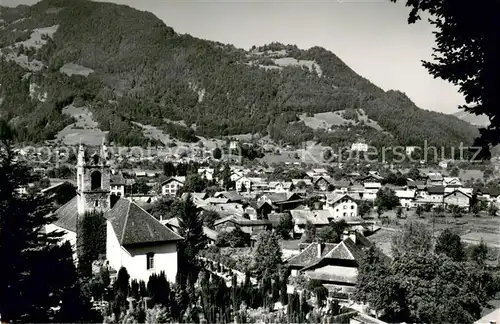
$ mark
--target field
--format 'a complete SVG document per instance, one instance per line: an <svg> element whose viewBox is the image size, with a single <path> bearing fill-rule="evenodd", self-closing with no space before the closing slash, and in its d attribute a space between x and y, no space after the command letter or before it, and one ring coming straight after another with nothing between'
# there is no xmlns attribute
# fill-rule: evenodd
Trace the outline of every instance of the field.
<svg viewBox="0 0 500 324"><path fill-rule="evenodd" d="M354 123L355 121L343 118L344 109L339 111L319 113L315 114L311 117L306 116L306 113L299 116L300 120L304 122L306 126L307 126L313 129L328 129L333 126L341 126L349 124L350 122ZM369 119L362 109L359 109L358 116L359 121L363 121L367 126L371 126L377 130L382 131L382 127L375 121Z"/></svg>
<svg viewBox="0 0 500 324"><path fill-rule="evenodd" d="M62 112L75 118L77 122L73 124L69 125L59 132L56 138L58 141L62 141L66 145L76 145L80 143L87 145L100 145L106 137L107 132L102 131L98 128L98 124L92 119L92 113L85 107L75 107L71 105L64 108Z"/></svg>
<svg viewBox="0 0 500 324"><path fill-rule="evenodd" d="M27 55L23 54L18 55L17 52L19 47L40 49L47 41L41 38L43 34L50 37L56 32L59 26L55 25L49 27L33 29L32 33L29 39L17 43L12 46L10 46L0 49L0 57L4 58L8 61L13 61L22 67L31 71L38 71L42 70L44 66L43 63L37 60L33 59L29 60Z"/></svg>
<svg viewBox="0 0 500 324"><path fill-rule="evenodd" d="M76 75L87 76L92 73L95 72L91 69L77 64L71 63L66 63L61 67L59 71L69 76Z"/></svg>
<svg viewBox="0 0 500 324"><path fill-rule="evenodd" d="M273 153L268 153L260 160L268 164L268 165L285 163L288 164L299 164L303 163L310 164L319 164L323 163L323 154L329 147L309 141L310 142L305 143L304 148L295 150L291 149L288 150L284 149L280 149L278 146L268 145L268 148L273 147L281 152L279 154Z"/></svg>
<svg viewBox="0 0 500 324"><path fill-rule="evenodd" d="M221 147L225 142L221 140L213 139L209 139L202 137L198 136L200 140L198 143L191 143L183 142L177 139L171 138L169 134L165 134L162 130L154 126L150 125L144 125L136 122L132 122L139 126L143 129L143 133L145 137L158 140L167 145L171 143L175 142L176 146L169 151L177 151L178 148L185 149L192 149L200 146L200 141L201 142L204 148L211 151L217 147ZM185 122L175 122L181 125L185 126Z"/></svg>
<svg viewBox="0 0 500 324"><path fill-rule="evenodd" d="M434 223L430 217L419 219L415 215L410 215L405 219L398 219L393 215L385 215L389 216L388 223L383 224L377 220L377 225L382 227L379 231L368 237L387 254L391 255L390 249L392 237L401 229L405 222L410 220L422 222L428 226L428 228L434 232L434 237L437 237L444 229L450 229L459 235L462 239L463 243L467 245L474 244L478 244L483 240L492 250L492 257L499 255L500 247L500 217L485 216L476 218L471 215L467 215L460 218L445 217L441 218L437 218Z"/></svg>

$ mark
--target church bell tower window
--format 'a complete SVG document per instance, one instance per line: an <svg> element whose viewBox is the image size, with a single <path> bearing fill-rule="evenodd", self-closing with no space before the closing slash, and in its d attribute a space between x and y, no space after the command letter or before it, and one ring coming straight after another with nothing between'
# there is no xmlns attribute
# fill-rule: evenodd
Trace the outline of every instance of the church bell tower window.
<svg viewBox="0 0 500 324"><path fill-rule="evenodd" d="M95 171L91 173L91 190L100 189L101 187L101 179L102 177L100 172L99 171Z"/></svg>

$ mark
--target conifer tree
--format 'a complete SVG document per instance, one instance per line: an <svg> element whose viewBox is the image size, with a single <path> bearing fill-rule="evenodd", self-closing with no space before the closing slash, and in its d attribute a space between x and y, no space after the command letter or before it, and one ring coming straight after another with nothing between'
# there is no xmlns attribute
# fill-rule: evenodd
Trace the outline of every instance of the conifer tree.
<svg viewBox="0 0 500 324"><path fill-rule="evenodd" d="M200 267L197 257L200 251L206 247L207 242L207 238L203 231L203 221L198 213L197 209L192 200L191 195L189 195L183 202L183 206L178 217L179 219L179 233L184 239L179 245L179 273L186 276L180 280L186 280L188 284L188 287L192 288L197 279Z"/></svg>
<svg viewBox="0 0 500 324"><path fill-rule="evenodd" d="M120 319L124 315L127 308L128 307L127 302L127 297L129 296L130 290L129 281L130 277L125 267L121 267L118 272L117 277L114 283L113 288L115 296L113 303L113 311L116 320Z"/></svg>
<svg viewBox="0 0 500 324"><path fill-rule="evenodd" d="M18 159L11 146L12 132L6 123L0 121L0 263L2 267L0 279L0 312L3 321L13 321L46 322L52 320L54 315L51 308L60 305L61 299L73 290L78 293L76 277L71 275L67 276L60 271L71 271L72 263L72 250L67 246L59 246L61 233L52 232L46 233L44 226L55 221L54 217L48 216L51 208L49 201L43 195L36 193L25 195L18 194L17 189L22 186L27 186L30 181L30 170L23 162ZM80 316L79 312L74 314L76 321Z"/></svg>

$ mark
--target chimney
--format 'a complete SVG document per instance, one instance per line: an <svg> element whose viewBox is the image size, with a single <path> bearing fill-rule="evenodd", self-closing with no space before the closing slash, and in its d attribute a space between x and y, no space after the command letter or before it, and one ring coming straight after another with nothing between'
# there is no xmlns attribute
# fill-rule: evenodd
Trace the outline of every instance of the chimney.
<svg viewBox="0 0 500 324"><path fill-rule="evenodd" d="M344 231L341 236L341 239L342 241L347 239L348 237L349 239L349 233L348 231Z"/></svg>
<svg viewBox="0 0 500 324"><path fill-rule="evenodd" d="M322 254L323 244L319 242L317 244L317 257L320 258L321 258Z"/></svg>
<svg viewBox="0 0 500 324"><path fill-rule="evenodd" d="M356 243L356 231L352 230L354 231L349 231L349 234L348 235L351 240L355 243Z"/></svg>

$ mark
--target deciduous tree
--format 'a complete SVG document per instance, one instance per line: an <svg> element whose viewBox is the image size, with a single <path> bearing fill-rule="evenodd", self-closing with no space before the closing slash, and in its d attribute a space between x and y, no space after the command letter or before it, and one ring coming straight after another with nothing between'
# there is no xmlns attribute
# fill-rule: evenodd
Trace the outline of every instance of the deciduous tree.
<svg viewBox="0 0 500 324"><path fill-rule="evenodd" d="M270 275L277 272L281 266L282 260L282 256L281 247L279 243L279 237L274 233L268 231L264 231L259 233L255 247L253 266L254 271L260 276L265 276Z"/></svg>
<svg viewBox="0 0 500 324"><path fill-rule="evenodd" d="M419 252L426 253L430 251L432 246L432 236L430 232L427 228L422 222L411 221L404 224L403 228L393 236L391 245L392 249L393 257L397 258L407 253L412 252Z"/></svg>
<svg viewBox="0 0 500 324"><path fill-rule="evenodd" d="M463 245L459 236L455 233L454 233L449 229L445 229L440 235L437 240L435 247L435 253L439 254L443 253L455 261L463 261L465 258L465 253Z"/></svg>
<svg viewBox="0 0 500 324"><path fill-rule="evenodd" d="M424 67L435 77L441 78L458 86L460 93L464 95L467 106L461 107L467 111L477 115L483 114L489 117L491 123L488 127L480 129L480 137L475 141L475 146L483 147L483 157L490 157L488 145L498 145L500 138L500 121L498 109L500 105L500 96L498 92L498 84L500 84L500 64L498 60L500 53L499 45L500 35L496 31L500 29L500 23L496 14L500 11L500 3L496 1L483 1L471 7L470 2L463 0L450 1L432 0L405 0L406 6L411 8L408 22L412 24L419 20L424 12L435 29L436 45L433 49L433 62L427 61L423 63ZM398 0L390 0L394 3Z"/></svg>
<svg viewBox="0 0 500 324"><path fill-rule="evenodd" d="M284 239L289 239L291 235L291 233L294 227L294 225L292 217L289 213L286 213L285 215L281 217L276 229L277 233Z"/></svg>

